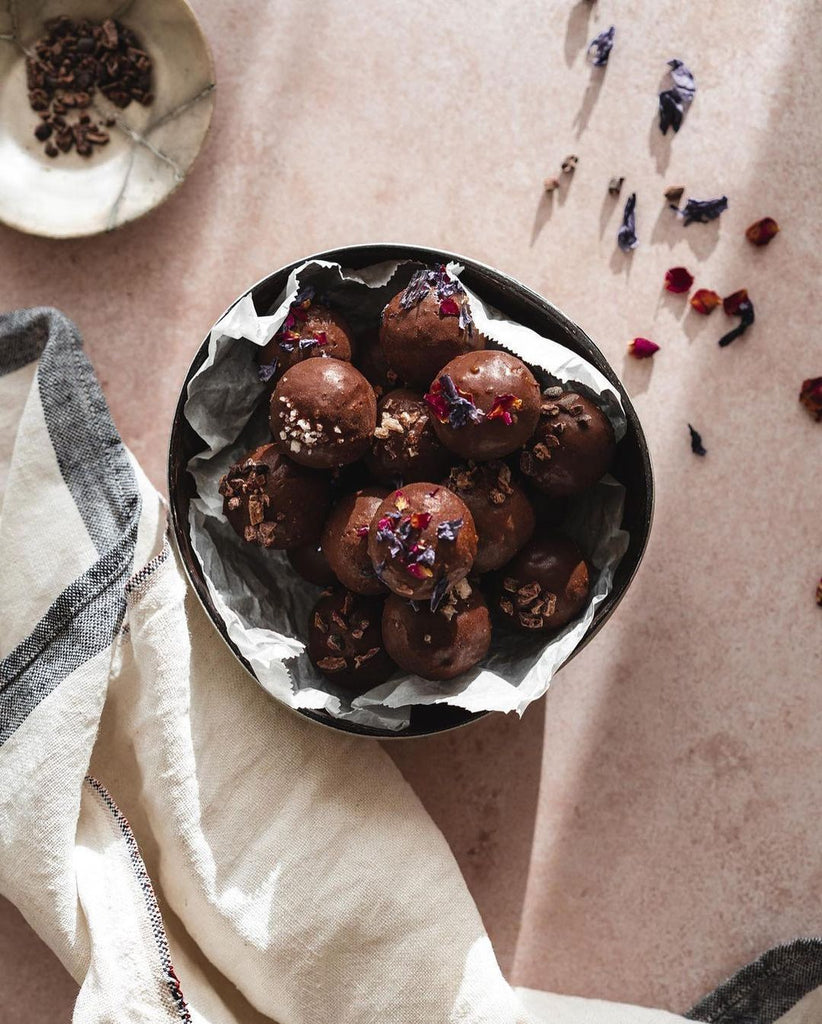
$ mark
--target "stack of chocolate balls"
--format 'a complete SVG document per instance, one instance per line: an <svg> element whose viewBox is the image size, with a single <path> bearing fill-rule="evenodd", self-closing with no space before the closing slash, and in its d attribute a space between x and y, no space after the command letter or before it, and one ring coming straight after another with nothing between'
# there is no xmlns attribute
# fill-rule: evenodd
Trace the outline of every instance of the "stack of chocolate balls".
<svg viewBox="0 0 822 1024"><path fill-rule="evenodd" d="M608 468L616 447L611 423L593 399L558 386L543 390L524 362L502 350L490 349L476 328L461 283L440 266L418 270L383 310L379 329L355 339L341 316L306 289L297 296L281 329L260 353L260 379L269 382L272 441L245 455L220 481L226 519L247 543L286 550L294 570L310 583L327 588L314 606L307 627L309 657L325 678L354 695L383 683L399 668L432 680L447 680L475 666L489 651L493 626L550 636L580 614L588 599L591 571L584 553L555 527L562 515L562 502L595 484Z"/></svg>

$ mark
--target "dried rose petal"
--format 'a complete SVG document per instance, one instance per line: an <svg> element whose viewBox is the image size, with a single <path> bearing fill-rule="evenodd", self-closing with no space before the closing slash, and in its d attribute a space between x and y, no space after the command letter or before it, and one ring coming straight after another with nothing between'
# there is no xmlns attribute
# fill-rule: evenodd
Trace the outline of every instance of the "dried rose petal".
<svg viewBox="0 0 822 1024"><path fill-rule="evenodd" d="M746 289L741 289L736 292L728 296L723 299L723 306L724 312L728 315L739 315L742 304L748 301L748 294Z"/></svg>
<svg viewBox="0 0 822 1024"><path fill-rule="evenodd" d="M505 424L510 426L514 421L514 417L511 413L520 409L523 403L521 399L512 394L496 395L491 409L486 413L486 419L492 420L497 419L502 419Z"/></svg>
<svg viewBox="0 0 822 1024"><path fill-rule="evenodd" d="M317 332L314 336L314 340L318 346L324 346L328 344L327 336L325 332Z"/></svg>
<svg viewBox="0 0 822 1024"><path fill-rule="evenodd" d="M426 566L415 562L411 562L405 568L408 573L418 579L425 579L433 576L433 571Z"/></svg>
<svg viewBox="0 0 822 1024"><path fill-rule="evenodd" d="M364 525L359 527L356 531L356 535L359 537L364 537L368 536L369 530L369 525Z"/></svg>
<svg viewBox="0 0 822 1024"><path fill-rule="evenodd" d="M822 421L822 377L806 379L802 385L799 396L800 401L817 422Z"/></svg>
<svg viewBox="0 0 822 1024"><path fill-rule="evenodd" d="M651 340L641 337L637 337L628 343L628 348L631 355L638 359L643 359L651 357L659 350L659 346Z"/></svg>
<svg viewBox="0 0 822 1024"><path fill-rule="evenodd" d="M694 282L694 276L684 267L680 266L669 269L665 275L665 287L667 291L678 294L684 293L688 291Z"/></svg>
<svg viewBox="0 0 822 1024"><path fill-rule="evenodd" d="M780 230L778 223L772 217L766 217L750 225L746 232L746 237L754 246L762 246L767 245Z"/></svg>
<svg viewBox="0 0 822 1024"><path fill-rule="evenodd" d="M480 422L484 417L484 413L476 407L472 394L459 389L448 374L443 374L433 382L429 392L424 395L424 400L435 414L441 423L448 423L453 428L462 428L469 422Z"/></svg>
<svg viewBox="0 0 822 1024"><path fill-rule="evenodd" d="M427 528L432 518L431 513L425 512L419 512L411 514L410 518L410 522L412 529L419 530L423 530Z"/></svg>
<svg viewBox="0 0 822 1024"><path fill-rule="evenodd" d="M822 606L822 577L817 585L816 594L816 601L819 606Z"/></svg>
<svg viewBox="0 0 822 1024"><path fill-rule="evenodd" d="M691 447L693 454L700 456L705 456L707 452L703 445L700 433L694 429L689 422L688 427L690 435Z"/></svg>
<svg viewBox="0 0 822 1024"><path fill-rule="evenodd" d="M439 310L441 316L459 316L460 309L459 305L453 297L446 297L440 301Z"/></svg>
<svg viewBox="0 0 822 1024"><path fill-rule="evenodd" d="M715 291L708 289L698 289L690 299L690 304L695 311L703 315L708 315L717 307L722 303L722 299Z"/></svg>

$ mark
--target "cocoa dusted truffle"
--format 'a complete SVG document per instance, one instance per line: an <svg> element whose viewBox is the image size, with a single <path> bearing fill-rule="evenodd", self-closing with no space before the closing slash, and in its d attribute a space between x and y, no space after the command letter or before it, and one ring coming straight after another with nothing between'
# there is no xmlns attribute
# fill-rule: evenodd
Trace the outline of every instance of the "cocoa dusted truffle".
<svg viewBox="0 0 822 1024"><path fill-rule="evenodd" d="M448 470L452 457L439 441L432 426L430 411L421 394L407 389L398 389L390 392L381 399L377 408L377 421L370 454L365 461L376 477L394 486L401 483L438 479Z"/></svg>
<svg viewBox="0 0 822 1024"><path fill-rule="evenodd" d="M299 293L292 304L282 326L259 354L260 376L262 380L278 379L290 367L307 358L325 356L348 361L352 359L352 345L349 330L344 320L335 311L315 302L313 287L308 286Z"/></svg>
<svg viewBox="0 0 822 1024"><path fill-rule="evenodd" d="M390 656L404 670L432 680L444 680L454 678L476 665L488 652L491 639L491 627L488 608L479 590L464 579L458 582L436 611L432 611L428 605L418 605L393 594L386 600L382 619L383 641Z"/></svg>
<svg viewBox="0 0 822 1024"><path fill-rule="evenodd" d="M360 694L387 680L396 669L383 644L381 626L383 600L379 598L356 595L340 587L322 595L312 610L309 619L308 655L315 667L329 680L348 690Z"/></svg>
<svg viewBox="0 0 822 1024"><path fill-rule="evenodd" d="M473 324L467 297L459 281L449 277L444 264L433 268L424 268L414 274L405 289L394 296L383 310L380 342L387 365L404 381L419 388L426 387L445 364L459 354L484 348L486 342Z"/></svg>
<svg viewBox="0 0 822 1024"><path fill-rule="evenodd" d="M234 530L246 541L268 548L290 548L309 543L318 539L330 502L330 485L328 476L300 466L278 453L273 444L266 444L251 451L232 467L220 481L219 492L223 497L223 512Z"/></svg>
<svg viewBox="0 0 822 1024"><path fill-rule="evenodd" d="M500 350L485 350L456 357L447 364L433 382L425 398L433 413L433 425L439 439L447 448L463 458L480 461L501 458L523 445L533 433L540 417L540 398L539 385L530 370L516 357Z"/></svg>
<svg viewBox="0 0 822 1024"><path fill-rule="evenodd" d="M270 404L270 423L276 447L298 463L315 468L330 468L345 465L357 460L368 450L376 422L376 399L372 388L362 374L349 363L336 359L309 359L292 366L281 378L272 394Z"/></svg>
<svg viewBox="0 0 822 1024"><path fill-rule="evenodd" d="M399 376L387 365L379 340L379 330L373 329L357 339L357 354L356 365L374 388L378 397L400 386Z"/></svg>
<svg viewBox="0 0 822 1024"><path fill-rule="evenodd" d="M358 491L342 498L326 521L321 540L323 551L333 572L342 584L355 593L369 595L384 593L386 588L376 575L368 550L368 539L369 527L376 511L389 492L385 487L372 486Z"/></svg>
<svg viewBox="0 0 822 1024"><path fill-rule="evenodd" d="M512 624L525 632L552 631L558 630L581 612L587 601L590 589L590 573L588 564L576 544L562 533L551 532L541 534L531 540L500 572L495 582L494 607Z"/></svg>
<svg viewBox="0 0 822 1024"><path fill-rule="evenodd" d="M316 542L287 550L287 557L292 567L302 578L311 583L323 587L333 586L337 580L323 552L320 544Z"/></svg>
<svg viewBox="0 0 822 1024"><path fill-rule="evenodd" d="M471 514L463 501L445 487L430 483L419 482L393 492L378 507L369 531L368 551L377 574L390 589L401 596L419 600L430 599L433 607L437 607L448 590L471 570L477 548L477 535Z"/></svg>
<svg viewBox="0 0 822 1024"><path fill-rule="evenodd" d="M610 466L615 450L614 431L608 418L595 402L580 393L563 391L559 386L544 391L539 423L535 432L519 456L520 470L544 493L554 498L568 497L581 493L599 480Z"/></svg>
<svg viewBox="0 0 822 1024"><path fill-rule="evenodd" d="M535 527L535 511L523 489L513 480L509 466L505 462L494 461L485 463L462 465L453 467L445 485L463 500L471 512L478 535L478 546L473 570L479 574L502 567L530 539Z"/></svg>

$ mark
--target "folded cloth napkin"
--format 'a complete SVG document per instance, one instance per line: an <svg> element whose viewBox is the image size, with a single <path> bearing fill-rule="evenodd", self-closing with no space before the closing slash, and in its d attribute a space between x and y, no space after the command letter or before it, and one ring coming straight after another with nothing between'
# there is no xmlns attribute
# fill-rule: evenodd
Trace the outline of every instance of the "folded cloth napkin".
<svg viewBox="0 0 822 1024"><path fill-rule="evenodd" d="M512 989L502 977L480 919L444 839L380 746L319 728L273 702L240 667L211 626L187 584L165 535L163 504L118 436L74 326L54 310L36 309L0 316L0 893L14 902L79 983L75 1024L180 1021L202 1024L421 1022L512 1024L664 1024L685 1019L663 1012Z"/></svg>

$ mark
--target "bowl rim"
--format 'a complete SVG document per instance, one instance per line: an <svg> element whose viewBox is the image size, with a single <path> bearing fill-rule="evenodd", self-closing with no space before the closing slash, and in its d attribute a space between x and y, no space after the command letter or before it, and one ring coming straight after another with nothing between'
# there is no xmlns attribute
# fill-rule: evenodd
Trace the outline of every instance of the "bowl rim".
<svg viewBox="0 0 822 1024"><path fill-rule="evenodd" d="M480 261L445 249L397 242L368 242L331 248L294 260L266 274L234 299L216 319L198 347L188 367L175 408L169 442L167 477L170 516L174 543L191 586L217 633L255 683L263 689L250 665L234 645L211 602L205 583L194 575L187 556L202 570L199 560L191 547L188 525L178 504L175 452L179 444L189 383L205 358L211 330L236 304L275 277L283 276L284 282L295 268L315 260L345 264L343 257L364 256L378 250L385 253L373 263L407 260L428 263L434 260L461 263L464 268L478 271L486 281L490 278L496 288L511 289L541 313L552 315L579 345L585 356L608 378L620 397L630 429L634 431L645 484L644 526L639 547L618 591L614 588L598 609L585 635L556 672L555 676L589 643L609 620L629 589L645 556L653 524L655 505L655 483L650 453L640 420L622 382L594 341L559 308L518 279ZM305 709L294 708L270 693L279 706L297 715L337 732L374 740L408 741L451 731L471 724L493 712L464 712L461 720L432 729L397 733L370 728ZM369 263L350 264L355 270Z"/></svg>

